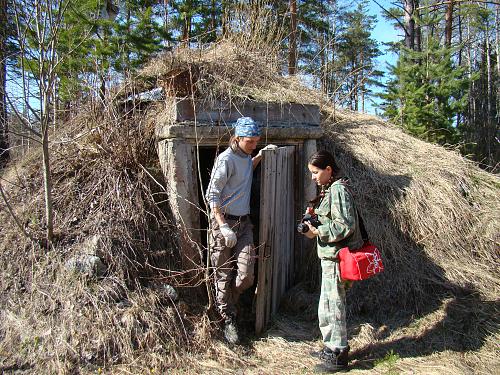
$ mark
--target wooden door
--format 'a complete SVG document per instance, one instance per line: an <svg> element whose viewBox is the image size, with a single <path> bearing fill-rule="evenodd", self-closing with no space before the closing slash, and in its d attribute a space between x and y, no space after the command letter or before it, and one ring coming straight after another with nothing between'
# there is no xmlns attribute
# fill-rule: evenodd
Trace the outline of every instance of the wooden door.
<svg viewBox="0 0 500 375"><path fill-rule="evenodd" d="M261 333L266 327L277 310L281 299L283 295L291 285L293 276L294 264L295 209L294 186L299 183L294 175L295 167L295 146L287 146L272 150L263 151L263 156L261 168L260 213L258 252L258 267L256 301L256 334Z"/></svg>

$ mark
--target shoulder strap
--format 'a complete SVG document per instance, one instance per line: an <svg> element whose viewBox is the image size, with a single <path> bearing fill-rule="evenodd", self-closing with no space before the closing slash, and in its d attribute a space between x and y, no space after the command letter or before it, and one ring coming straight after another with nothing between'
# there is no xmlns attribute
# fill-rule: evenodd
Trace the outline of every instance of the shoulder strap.
<svg viewBox="0 0 500 375"><path fill-rule="evenodd" d="M356 209L360 226L361 235L364 242L368 241L369 239L368 234L365 227L362 217L359 212L360 211Z"/></svg>
<svg viewBox="0 0 500 375"><path fill-rule="evenodd" d="M361 215L358 209L356 208L357 213L360 226L360 230L362 238L365 242L369 240L369 237L367 232ZM347 180L343 179L340 182L349 192L354 199L354 195L349 186L347 183Z"/></svg>

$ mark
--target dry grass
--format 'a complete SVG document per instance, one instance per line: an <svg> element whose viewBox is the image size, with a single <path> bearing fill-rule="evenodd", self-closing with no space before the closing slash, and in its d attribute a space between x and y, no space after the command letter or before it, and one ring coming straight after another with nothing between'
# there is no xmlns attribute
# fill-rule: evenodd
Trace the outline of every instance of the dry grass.
<svg viewBox="0 0 500 375"><path fill-rule="evenodd" d="M154 78L159 85L166 80L170 71L180 68L189 68L193 71L200 71L195 84L196 97L209 101L223 100L232 101L252 101L284 103L289 102L297 102L307 104L318 104L319 98L318 93L305 87L296 77L283 77L278 73L281 69L278 58L277 51L261 49L256 51L242 49L241 45L231 40L224 40L202 51L189 49L182 49L162 56L143 69L140 77L150 80Z"/></svg>
<svg viewBox="0 0 500 375"><path fill-rule="evenodd" d="M147 113L121 114L111 106L98 114L89 108L52 137L52 169L56 238L53 248L48 252L24 238L3 206L0 215L2 237L0 244L1 271L0 368L4 371L24 370L39 373L72 373L81 368L90 372L116 364L126 364L133 368L167 368L183 361L178 354L185 351L189 342L195 342L200 349L212 335L213 328L204 317L203 306L181 302L173 303L154 287L160 282L168 282L181 289L184 280L179 274L176 236L169 218L165 195L151 176L160 181L162 176L156 154L153 132ZM44 227L42 181L38 161L39 151L35 150L24 159L10 166L2 175L2 185L19 220L36 239L43 236ZM98 280L66 270L65 261L81 252L98 255L108 267L105 277ZM97 247L89 245L92 238L97 238Z"/></svg>
<svg viewBox="0 0 500 375"><path fill-rule="evenodd" d="M401 316L394 315L386 318L384 323L370 322L358 317L350 317L349 331L351 351L349 373L360 374L497 374L500 367L498 341L500 337L499 332L487 331L484 342L475 350L466 350L458 343L465 338L461 331L464 323L454 317L456 313L468 315L471 308L467 299L457 300L449 297L432 313L410 323L403 327L396 328L401 322ZM188 366L181 366L170 373L174 374L258 374L263 375L286 374L313 374L315 365L319 362L309 353L320 349L321 341L316 322L303 320L300 315L281 314L275 319L272 326L263 337L250 339L238 348L229 348L219 343L214 344L205 354L197 355Z"/></svg>
<svg viewBox="0 0 500 375"><path fill-rule="evenodd" d="M178 268L177 240L162 191L151 177L162 180L155 151L154 120L162 110L162 103L144 112L124 114L111 105L100 111L83 107L80 115L58 131L52 143L56 245L47 253L21 236L3 206L0 211L0 260L5 265L0 271L0 367L3 372L50 373L131 373L308 374L315 363L308 352L319 347L319 334L314 321L317 294L298 286L283 304L288 315L279 316L263 338L252 337L241 347L229 348L218 340L217 322L204 309L204 301L184 284ZM466 374L499 372L499 212L499 178L484 172L452 151L419 141L377 118L344 112L333 114L326 104L322 109L325 134L322 146L332 150L352 183L370 235L383 251L387 271L378 278L354 285L349 294L349 334L352 341L352 373ZM280 102L322 103L321 94L301 86L297 80L279 76L280 60L274 48L252 48L252 41L247 39L248 51L240 48L237 32L232 40L201 51L181 50L154 61L142 74L159 82L170 69L196 65L200 74L196 93L201 99L254 100ZM2 172L2 183L20 220L38 238L44 231L41 173L38 163L40 153L36 150ZM71 274L64 269L64 262L84 247L87 240L97 234L100 238L99 254L109 267L106 277L99 281ZM153 285L164 280L181 288L181 301L175 303L163 297Z"/></svg>
<svg viewBox="0 0 500 375"><path fill-rule="evenodd" d="M477 293L486 300L496 300L500 294L500 276L498 266L500 262L500 198L500 180L497 176L484 172L452 150L420 141L405 134L399 129L376 118L368 116L339 115L336 122L326 121L324 125L326 137L324 145L335 153L346 175L350 178L371 237L382 249L389 261L387 271L379 282L392 285L390 293L406 299L414 299L420 295L415 301L421 306L428 298L429 288L443 288L458 293ZM416 275L410 279L406 275Z"/></svg>

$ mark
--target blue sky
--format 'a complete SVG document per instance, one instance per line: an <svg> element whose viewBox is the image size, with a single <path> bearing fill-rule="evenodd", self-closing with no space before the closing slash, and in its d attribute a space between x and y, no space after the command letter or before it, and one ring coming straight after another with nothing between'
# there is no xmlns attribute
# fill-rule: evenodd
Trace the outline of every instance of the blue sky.
<svg viewBox="0 0 500 375"><path fill-rule="evenodd" d="M387 63L395 63L397 56L393 53L387 51L387 47L383 46L382 43L400 40L402 38L401 31L396 30L390 21L385 20L382 15L383 11L373 0L369 0L368 7L369 14L377 17L376 25L372 33L372 37L380 43L380 49L384 52L377 60L378 63L376 68L382 71L387 72ZM368 113L375 114L375 108L370 101L367 101L365 105L365 109ZM393 6L389 0L378 0L376 1L386 9L388 9ZM21 89L16 86L9 80L8 85L8 91L18 93ZM355 6L361 0L343 0ZM387 73L383 79L385 81L388 77Z"/></svg>
<svg viewBox="0 0 500 375"><path fill-rule="evenodd" d="M397 56L393 53L387 51L387 47L382 45L383 42L391 42L399 40L402 38L401 31L395 29L390 21L386 21L383 16L383 10L372 0L369 3L369 14L377 16L377 22L371 36L380 43L380 49L384 52L377 60L378 64L377 69L387 72L387 63L395 64ZM386 9L393 7L390 0L378 0L376 1ZM368 113L375 114L375 108L371 103L367 103L366 109ZM386 74L384 81L388 78Z"/></svg>

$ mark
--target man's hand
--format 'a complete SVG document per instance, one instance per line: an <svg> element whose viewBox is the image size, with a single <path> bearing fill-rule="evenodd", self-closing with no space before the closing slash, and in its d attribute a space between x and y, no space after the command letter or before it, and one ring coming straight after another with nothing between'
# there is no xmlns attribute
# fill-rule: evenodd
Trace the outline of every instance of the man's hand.
<svg viewBox="0 0 500 375"><path fill-rule="evenodd" d="M257 155L258 157L262 157L262 151L265 150L274 150L278 148L278 146L273 144L270 144L266 146L260 150L259 151Z"/></svg>
<svg viewBox="0 0 500 375"><path fill-rule="evenodd" d="M223 223L225 224L220 225L220 230L225 240L225 243L226 247L231 248L235 246L237 241L237 239L236 235L232 229L231 229L227 223Z"/></svg>

